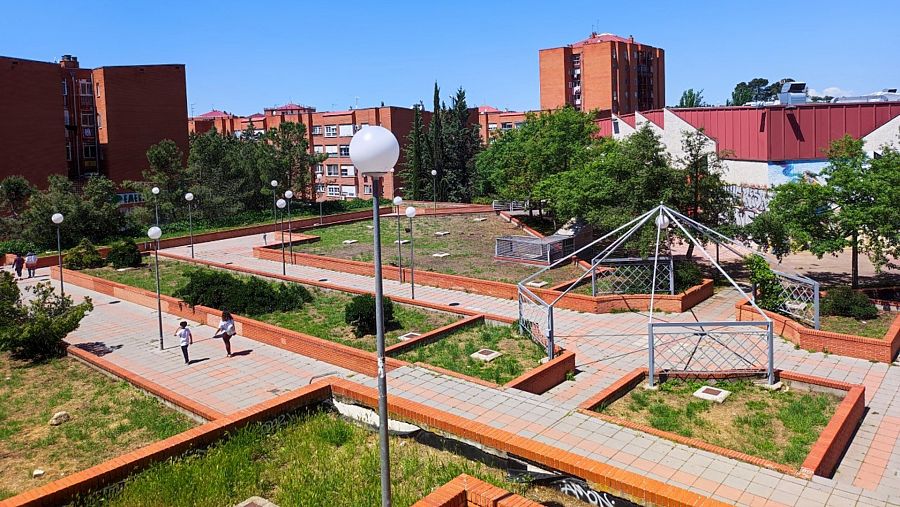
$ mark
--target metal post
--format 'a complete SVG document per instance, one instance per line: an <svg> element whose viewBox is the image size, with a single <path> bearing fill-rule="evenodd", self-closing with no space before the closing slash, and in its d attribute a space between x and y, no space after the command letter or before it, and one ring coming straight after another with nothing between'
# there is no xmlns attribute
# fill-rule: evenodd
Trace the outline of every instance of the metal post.
<svg viewBox="0 0 900 507"><path fill-rule="evenodd" d="M675 272L673 256L671 255L671 251L670 249L669 262L669 284L670 294L675 295Z"/></svg>
<svg viewBox="0 0 900 507"><path fill-rule="evenodd" d="M771 385L775 383L774 370L774 352L773 323L770 319L767 324L767 373L768 383Z"/></svg>
<svg viewBox="0 0 900 507"><path fill-rule="evenodd" d="M436 214L436 201L437 193L436 195L437 190L436 183L436 176L437 175L433 176L433 210Z"/></svg>
<svg viewBox="0 0 900 507"><path fill-rule="evenodd" d="M192 218L191 203L192 202L188 201L189 223L190 246L191 250L191 257L193 260L194 256L194 246L192 228Z"/></svg>
<svg viewBox="0 0 900 507"><path fill-rule="evenodd" d="M159 336L159 342L160 350L164 350L163 341L163 329L161 309L161 301L160 280L158 256L159 244L159 240L156 240L155 257L155 268L157 295L157 301Z"/></svg>
<svg viewBox="0 0 900 507"><path fill-rule="evenodd" d="M319 226L323 225L323 200L320 200L319 202L320 214L320 221Z"/></svg>
<svg viewBox="0 0 900 507"><path fill-rule="evenodd" d="M596 297L597 293L597 289L596 284L597 280L597 276L596 272L598 265L594 264L593 264L591 268L591 272L592 296Z"/></svg>
<svg viewBox="0 0 900 507"><path fill-rule="evenodd" d="M287 200L288 224L288 228L289 246L292 245L292 225L291 208L290 208L292 197ZM291 259L293 264L295 263L293 253L292 254Z"/></svg>
<svg viewBox="0 0 900 507"><path fill-rule="evenodd" d="M413 228L413 218L411 217L409 218L410 230L410 271L411 293L411 298L415 299L414 269L414 251Z"/></svg>
<svg viewBox="0 0 900 507"><path fill-rule="evenodd" d="M652 388L655 382L655 353L653 329L652 323L648 323L648 350L649 354L648 375L648 386Z"/></svg>
<svg viewBox="0 0 900 507"><path fill-rule="evenodd" d="M158 202L158 197L154 195L155 209L155 218L156 226L159 227L159 223Z"/></svg>
<svg viewBox="0 0 900 507"><path fill-rule="evenodd" d="M398 267L399 273L398 278L400 283L403 283L403 279L402 258L402 250L401 229L400 206L397 206L397 210L396 214L397 218L397 233L398 255Z"/></svg>
<svg viewBox="0 0 900 507"><path fill-rule="evenodd" d="M280 229L281 235L281 247L282 259L283 275L286 275L286 264L285 249L284 226L284 211L281 214L281 225ZM277 222L276 225L277 228Z"/></svg>
<svg viewBox="0 0 900 507"><path fill-rule="evenodd" d="M523 301L522 290L520 287L518 290L518 317L519 331L521 334L525 334L525 330L523 314Z"/></svg>
<svg viewBox="0 0 900 507"><path fill-rule="evenodd" d="M820 286L818 282L814 282L813 286L814 296L814 327L817 331L820 327Z"/></svg>
<svg viewBox="0 0 900 507"><path fill-rule="evenodd" d="M547 351L548 359L550 360L554 359L555 354L554 339L554 333L553 306L548 306L548 334Z"/></svg>
<svg viewBox="0 0 900 507"><path fill-rule="evenodd" d="M58 254L59 272L60 288L61 296L65 296L64 290L63 273L63 265L61 251L60 227L57 223L57 232Z"/></svg>
<svg viewBox="0 0 900 507"><path fill-rule="evenodd" d="M375 276L376 332L378 387L379 436L381 479L382 507L391 507L390 463L389 459L387 389L385 365L385 346L383 300L379 206L379 176L372 176L373 186L374 260Z"/></svg>

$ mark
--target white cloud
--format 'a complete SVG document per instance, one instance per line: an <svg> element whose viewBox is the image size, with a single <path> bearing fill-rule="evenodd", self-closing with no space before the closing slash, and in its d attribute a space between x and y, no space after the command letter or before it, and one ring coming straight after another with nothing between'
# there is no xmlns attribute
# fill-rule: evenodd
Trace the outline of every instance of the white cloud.
<svg viewBox="0 0 900 507"><path fill-rule="evenodd" d="M807 89L810 96L830 96L834 97L853 96L857 95L854 91L850 90L846 90L836 86L829 86L820 91L812 88Z"/></svg>

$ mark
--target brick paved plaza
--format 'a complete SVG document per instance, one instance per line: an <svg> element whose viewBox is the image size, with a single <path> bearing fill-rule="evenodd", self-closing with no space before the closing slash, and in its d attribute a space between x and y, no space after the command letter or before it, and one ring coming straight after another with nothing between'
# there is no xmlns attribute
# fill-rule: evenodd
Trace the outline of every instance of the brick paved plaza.
<svg viewBox="0 0 900 507"><path fill-rule="evenodd" d="M800 350L776 337L775 359L777 368L865 386L868 412L833 479L815 477L808 481L618 426L577 412L575 407L636 367L646 367L646 313L588 314L556 309L555 316L558 344L576 353L578 375L540 396L513 389L494 389L412 365L397 369L389 374L389 395L418 402L707 496L738 505L899 505L900 497L900 449L896 445L900 432L900 369L885 364ZM163 315L166 348L159 352L156 313L151 309L67 284L67 294L92 297L96 308L68 338L69 343L101 355L105 360L225 415L307 384L318 376L333 374L374 388L373 378L239 336L232 341L235 357L226 358L221 342L209 339L214 328L191 324L196 342L190 351L195 364L184 366L175 338L171 336L179 318ZM197 260L208 260L280 275L279 263L254 258L251 251L262 239L257 235L195 245ZM516 301L423 286L415 288L417 300L444 305L455 302L463 309L517 319ZM659 320L692 322L699 320L733 320L735 296L723 291L686 313L658 315ZM372 290L373 278L290 264L286 274L295 280L322 280L351 289ZM409 297L409 285L385 279L385 295ZM180 246L161 253L181 256L190 255L186 248Z"/></svg>

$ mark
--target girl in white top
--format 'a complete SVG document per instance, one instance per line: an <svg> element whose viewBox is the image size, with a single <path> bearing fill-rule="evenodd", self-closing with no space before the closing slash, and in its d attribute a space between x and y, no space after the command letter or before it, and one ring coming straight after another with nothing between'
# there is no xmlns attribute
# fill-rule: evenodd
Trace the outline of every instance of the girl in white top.
<svg viewBox="0 0 900 507"><path fill-rule="evenodd" d="M180 343L181 349L183 353L184 359L185 364L190 364L188 352L188 346L192 344L192 335L191 331L187 327L187 321L182 321L178 330L176 331L175 336L180 337Z"/></svg>
<svg viewBox="0 0 900 507"><path fill-rule="evenodd" d="M222 318L218 328L218 332L212 338L222 338L226 349L226 357L232 357L230 342L231 337L236 334L235 325L231 314L227 311L222 311Z"/></svg>

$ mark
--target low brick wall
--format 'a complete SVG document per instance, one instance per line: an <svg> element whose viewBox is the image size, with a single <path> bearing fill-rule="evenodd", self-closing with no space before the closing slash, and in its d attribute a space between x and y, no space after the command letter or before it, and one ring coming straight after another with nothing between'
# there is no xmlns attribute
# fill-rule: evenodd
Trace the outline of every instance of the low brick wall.
<svg viewBox="0 0 900 507"><path fill-rule="evenodd" d="M516 494L511 493L503 489L484 482L466 474L461 474L414 504L413 507L538 507L542 505Z"/></svg>
<svg viewBox="0 0 900 507"><path fill-rule="evenodd" d="M594 396L581 403L578 407L579 412L613 423L728 457L802 478L810 478L814 475L829 477L834 473L844 452L850 444L851 440L865 413L864 399L865 387L787 371L778 372L781 380L798 382L847 392L834 414L813 445L799 470L786 465L711 444L701 440L680 435L596 412L597 408L607 406L634 389L646 379L648 369L644 368L636 368Z"/></svg>
<svg viewBox="0 0 900 507"><path fill-rule="evenodd" d="M891 363L900 351L900 314L898 314L882 339L870 338L833 332L812 329L790 318L774 312L763 310L766 315L773 321L775 333L790 341L805 350L826 352L839 355L881 362ZM759 321L764 319L747 301L735 305L736 311L736 319L740 321Z"/></svg>
<svg viewBox="0 0 900 507"><path fill-rule="evenodd" d="M450 334L458 331L470 326L484 323L484 315L480 314L467 317L458 321L422 334L419 336L406 341L397 343L385 349L385 354L390 357L396 356L414 348L432 343Z"/></svg>
<svg viewBox="0 0 900 507"><path fill-rule="evenodd" d="M542 394L565 381L568 374L575 371L576 366L575 353L571 351L561 351L554 359L527 372L505 384L505 387L518 389L535 394Z"/></svg>

